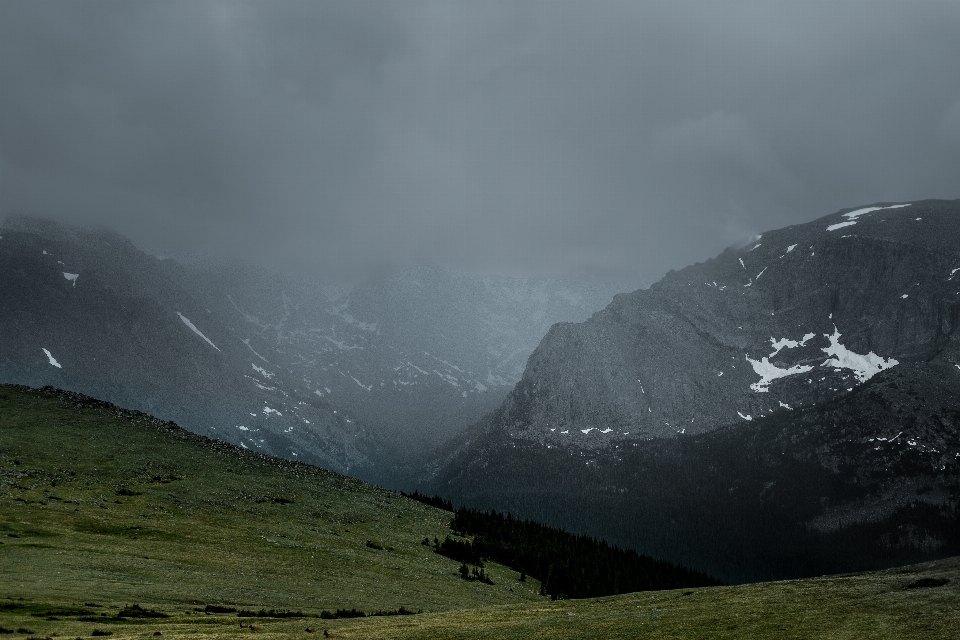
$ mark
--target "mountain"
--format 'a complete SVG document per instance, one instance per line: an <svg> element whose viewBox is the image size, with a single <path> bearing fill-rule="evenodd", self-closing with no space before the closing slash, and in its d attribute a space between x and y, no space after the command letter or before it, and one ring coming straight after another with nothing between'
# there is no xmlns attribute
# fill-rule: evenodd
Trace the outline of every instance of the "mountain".
<svg viewBox="0 0 960 640"><path fill-rule="evenodd" d="M287 371L314 394L340 407L384 441L384 449L407 456L435 446L496 407L521 377L526 359L556 318L585 319L602 307L622 288L621 284L594 284L462 273L436 267L418 267L360 286L325 286L242 265L204 262L184 265L180 281L208 303L214 315L230 325L257 354L271 354L270 363Z"/></svg>
<svg viewBox="0 0 960 640"><path fill-rule="evenodd" d="M370 438L360 426L338 414L335 408L309 392L283 371L261 373L251 366L251 350L209 311L206 304L170 278L166 264L140 251L127 240L115 233L71 228L46 221L20 218L7 222L0 232L0 297L5 301L0 311L0 381L38 386L49 385L93 395L182 423L201 434L213 434L266 452L302 458L339 470L348 470L366 461Z"/></svg>
<svg viewBox="0 0 960 640"><path fill-rule="evenodd" d="M607 303L620 286L464 274L436 268L416 268L367 285L336 287L239 263L204 259L162 259L142 252L128 240L111 231L76 228L37 218L9 217L0 227L0 381L75 390L170 419L197 433L216 436L266 453L303 460L387 484L403 484L400 468L414 452L435 446L497 406L522 373L523 364L547 328L557 320L582 320Z"/></svg>
<svg viewBox="0 0 960 640"><path fill-rule="evenodd" d="M582 324L555 324L530 358L522 379L497 410L439 453L425 487L467 504L490 505L580 530L696 566L730 580L806 575L827 570L848 570L958 552L960 461L960 333L960 201L924 201L847 209L806 224L768 232L709 261L671 273L647 290L618 295L608 307Z"/></svg>

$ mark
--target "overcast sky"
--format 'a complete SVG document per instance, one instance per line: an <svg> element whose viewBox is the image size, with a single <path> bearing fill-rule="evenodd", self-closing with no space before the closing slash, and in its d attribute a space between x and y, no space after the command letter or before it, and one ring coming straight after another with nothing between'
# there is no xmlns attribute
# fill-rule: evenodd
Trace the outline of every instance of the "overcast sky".
<svg viewBox="0 0 960 640"><path fill-rule="evenodd" d="M473 270L604 278L648 278L712 256L744 236L871 202L960 197L960 2L769 2L556 2L279 2L56 2L4 0L0 3L0 212L25 212L112 226L143 247L236 255L338 281L422 261Z"/></svg>

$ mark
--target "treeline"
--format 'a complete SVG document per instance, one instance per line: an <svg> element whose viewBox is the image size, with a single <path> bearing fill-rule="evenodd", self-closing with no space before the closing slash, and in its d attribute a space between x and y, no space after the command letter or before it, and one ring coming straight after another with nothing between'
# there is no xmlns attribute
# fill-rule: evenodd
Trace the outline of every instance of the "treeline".
<svg viewBox="0 0 960 640"><path fill-rule="evenodd" d="M454 510L452 503L450 500L445 499L438 495L428 496L415 491L412 493L407 493L402 491L399 493L403 496L442 510L453 512Z"/></svg>
<svg viewBox="0 0 960 640"><path fill-rule="evenodd" d="M437 552L457 560L482 566L483 558L509 566L521 574L521 579L528 575L541 581L541 594L556 598L585 598L639 591L714 586L723 584L709 575L613 546L585 535L575 535L559 529L493 511L485 512L461 507L456 512L450 526L460 536L472 536L472 541L448 539L436 546Z"/></svg>

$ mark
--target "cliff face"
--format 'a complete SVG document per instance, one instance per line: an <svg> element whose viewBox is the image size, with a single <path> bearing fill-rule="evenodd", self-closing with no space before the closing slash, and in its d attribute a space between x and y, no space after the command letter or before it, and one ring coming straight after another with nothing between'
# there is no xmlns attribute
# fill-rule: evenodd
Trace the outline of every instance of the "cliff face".
<svg viewBox="0 0 960 640"><path fill-rule="evenodd" d="M729 249L716 258L672 273L648 289L616 296L610 305L584 323L554 325L530 358L522 379L495 415L493 421L514 436L553 445L592 449L621 440L696 433L835 398L897 363L929 359L942 350L960 322L960 201L925 201L899 205L881 204L837 213L806 224L765 233L742 247Z"/></svg>

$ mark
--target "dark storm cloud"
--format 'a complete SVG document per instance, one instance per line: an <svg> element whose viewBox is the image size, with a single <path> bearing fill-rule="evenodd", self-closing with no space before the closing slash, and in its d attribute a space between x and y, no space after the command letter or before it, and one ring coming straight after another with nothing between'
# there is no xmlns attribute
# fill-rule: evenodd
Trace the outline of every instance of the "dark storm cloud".
<svg viewBox="0 0 960 640"><path fill-rule="evenodd" d="M474 269L606 276L653 275L708 257L745 235L873 201L960 197L960 93L958 3L584 2L23 2L0 2L0 208L111 224L143 246L235 254L337 278L361 275L382 266L427 261Z"/></svg>

